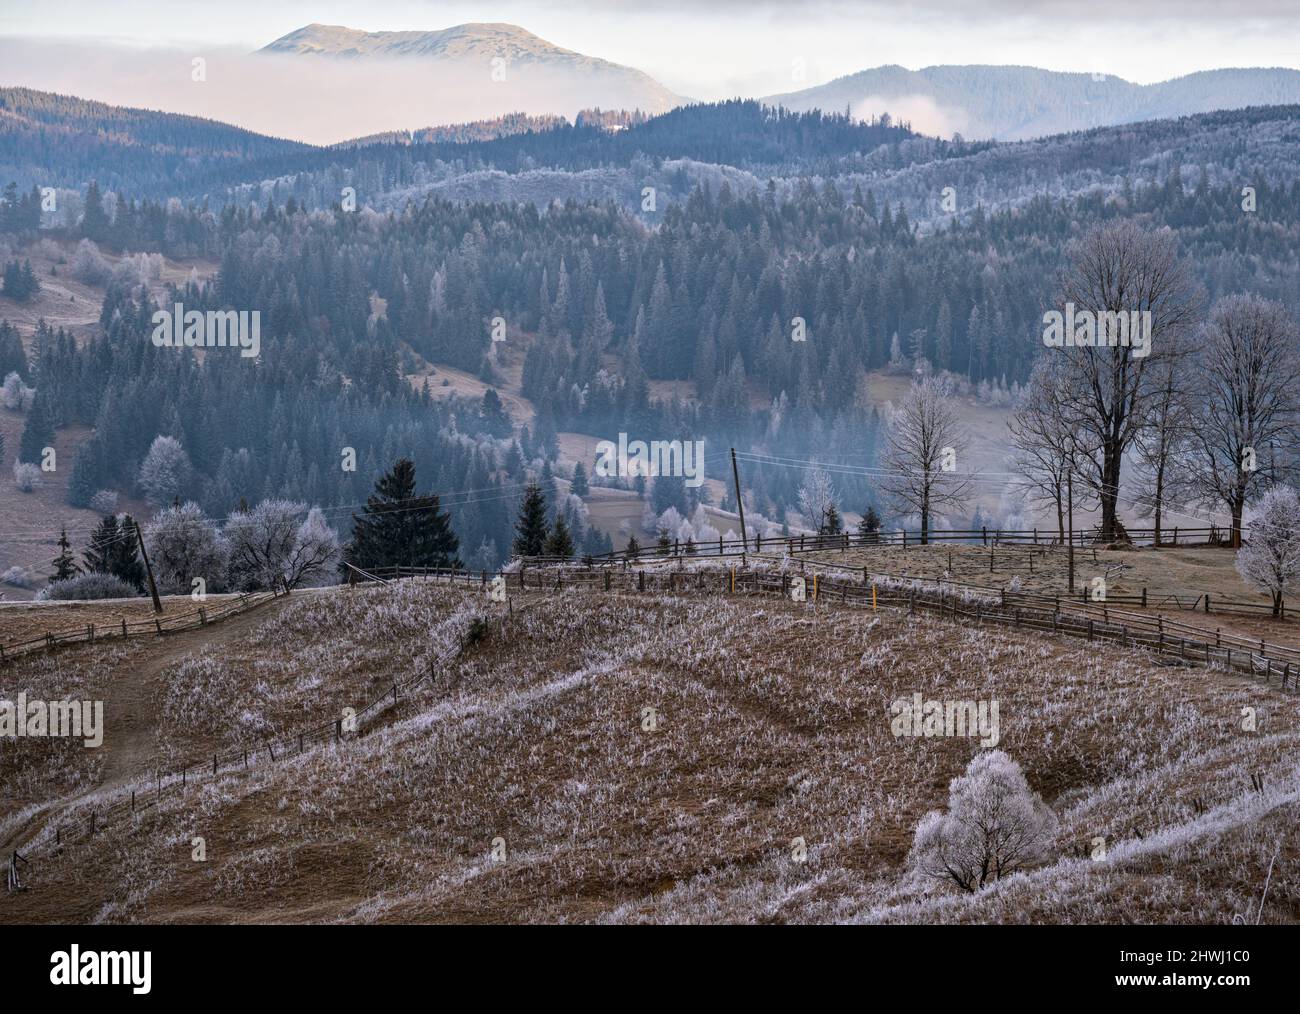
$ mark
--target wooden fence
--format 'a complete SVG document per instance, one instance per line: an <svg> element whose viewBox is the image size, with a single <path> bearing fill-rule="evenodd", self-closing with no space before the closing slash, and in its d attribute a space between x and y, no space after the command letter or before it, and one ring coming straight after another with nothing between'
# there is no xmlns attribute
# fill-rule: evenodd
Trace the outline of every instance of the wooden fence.
<svg viewBox="0 0 1300 1014"><path fill-rule="evenodd" d="M159 636L204 626L252 609L289 592L272 590L267 592L242 594L235 599L226 599L211 610L205 606L187 613L170 616L156 616L147 620L129 621L123 617L120 622L109 624L88 624L84 626L55 632L47 632L32 638L0 645L0 663L12 660L31 652L79 643L92 644L149 635Z"/></svg>

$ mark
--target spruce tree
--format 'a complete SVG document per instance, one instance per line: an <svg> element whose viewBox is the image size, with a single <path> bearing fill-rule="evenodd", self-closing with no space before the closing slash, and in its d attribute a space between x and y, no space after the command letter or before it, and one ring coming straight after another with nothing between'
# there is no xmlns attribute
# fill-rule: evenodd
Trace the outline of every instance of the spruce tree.
<svg viewBox="0 0 1300 1014"><path fill-rule="evenodd" d="M347 561L362 569L398 565L419 567L458 568L462 565L457 555L459 540L452 529L450 514L441 509L438 494L417 496L415 467L410 459L402 458L375 483L375 493L369 496L362 516L354 515L353 540L344 554Z"/></svg>
<svg viewBox="0 0 1300 1014"><path fill-rule="evenodd" d="M557 514L553 528L547 538L543 551L546 556L568 559L574 555L574 543L568 526L562 514Z"/></svg>
<svg viewBox="0 0 1300 1014"><path fill-rule="evenodd" d="M842 522L838 511L834 503L829 503L825 511L822 534L831 535L837 535L841 533L843 529Z"/></svg>
<svg viewBox="0 0 1300 1014"><path fill-rule="evenodd" d="M634 534L629 536L628 542L624 552L624 555L627 560L636 560L641 548Z"/></svg>
<svg viewBox="0 0 1300 1014"><path fill-rule="evenodd" d="M590 491L588 479L585 467L582 462L575 463L570 492L575 495L580 497L584 497L588 496Z"/></svg>
<svg viewBox="0 0 1300 1014"><path fill-rule="evenodd" d="M546 500L541 488L536 482L531 482L527 488L515 526L516 536L513 543L513 552L516 557L539 556L543 554L547 537L546 512Z"/></svg>
<svg viewBox="0 0 1300 1014"><path fill-rule="evenodd" d="M146 576L145 569L139 555L137 524L130 514L125 514L119 525L119 539L109 546L109 572L137 590L143 590Z"/></svg>
<svg viewBox="0 0 1300 1014"><path fill-rule="evenodd" d="M880 519L873 506L868 506L858 527L858 533L862 541L869 544L878 542L880 528L881 524Z"/></svg>
<svg viewBox="0 0 1300 1014"><path fill-rule="evenodd" d="M70 551L70 544L67 537L66 526L61 529L61 534L57 544L60 550L59 554L53 562L55 569L54 580L60 581L69 579L80 573L80 567L76 564L75 559Z"/></svg>
<svg viewBox="0 0 1300 1014"><path fill-rule="evenodd" d="M41 462L44 447L53 446L55 433L54 409L49 397L43 389L38 389L28 414L21 438L19 450L19 460L30 463L37 464Z"/></svg>
<svg viewBox="0 0 1300 1014"><path fill-rule="evenodd" d="M114 515L106 515L92 533L89 543L83 553L83 559L86 571L92 573L111 573L112 551L121 535L117 519Z"/></svg>

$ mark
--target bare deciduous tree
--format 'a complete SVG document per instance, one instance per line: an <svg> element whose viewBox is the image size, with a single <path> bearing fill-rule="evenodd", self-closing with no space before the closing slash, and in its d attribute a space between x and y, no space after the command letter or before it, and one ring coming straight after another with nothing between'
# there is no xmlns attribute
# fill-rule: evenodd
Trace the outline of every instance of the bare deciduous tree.
<svg viewBox="0 0 1300 1014"><path fill-rule="evenodd" d="M1021 402L1008 423L1015 449L1011 465L1021 478L1014 483L1032 501L1049 505L1055 513L1060 541L1064 542L1066 535L1067 479L1070 473L1075 429L1066 421L1062 391L1064 363L1061 358L1049 355L1040 357L1031 373ZM1075 490L1075 506L1081 506L1083 490Z"/></svg>
<svg viewBox="0 0 1300 1014"><path fill-rule="evenodd" d="M1242 510L1262 485L1276 477L1263 468L1266 449L1271 457L1275 444L1289 452L1295 445L1300 417L1300 332L1282 305L1256 296L1240 295L1219 299L1200 334L1201 350L1197 361L1196 422L1191 434L1191 453L1186 457L1187 487L1198 502L1225 508L1232 517L1233 546L1241 545Z"/></svg>
<svg viewBox="0 0 1300 1014"><path fill-rule="evenodd" d="M1176 344L1172 354L1163 355L1152 368L1150 403L1146 424L1137 431L1135 447L1143 473L1143 488L1150 492L1134 494L1139 515L1152 518L1154 544L1159 546L1168 502L1186 488L1186 470L1180 466L1180 458L1187 448L1193 432L1192 363L1185 343L1187 335L1182 332L1170 336L1167 340Z"/></svg>
<svg viewBox="0 0 1300 1014"><path fill-rule="evenodd" d="M1067 346L1048 354L1063 356L1070 375L1065 384L1067 419L1075 427L1077 451L1085 461L1080 474L1094 489L1100 505L1102 539L1113 539L1117 532L1117 512L1123 459L1148 421L1162 361L1180 353L1178 336L1192 329L1202 298L1178 258L1171 230L1152 231L1128 219L1095 227L1076 246L1060 284L1058 300L1062 307L1072 304L1076 313L1087 312L1096 321L1115 320L1117 314L1150 313L1145 355L1136 349L1102 340L1098 344Z"/></svg>
<svg viewBox="0 0 1300 1014"><path fill-rule="evenodd" d="M809 526L820 534L824 529L829 508L835 504L834 487L829 473L823 468L815 465L809 469L805 482L797 493L800 512Z"/></svg>
<svg viewBox="0 0 1300 1014"><path fill-rule="evenodd" d="M224 531L229 542L229 571L232 584L268 587L286 586L291 588L328 574L338 562L340 551L337 535L328 526L318 508L312 508L303 522L297 520L307 509L304 503L281 500L261 501L251 512L232 515Z"/></svg>
<svg viewBox="0 0 1300 1014"><path fill-rule="evenodd" d="M948 812L931 811L918 823L908 865L925 876L951 881L969 893L1047 858L1058 821L1039 795L1031 791L1018 764L1000 750L979 753L969 764L965 773L950 782Z"/></svg>
<svg viewBox="0 0 1300 1014"><path fill-rule="evenodd" d="M886 471L880 486L903 509L917 512L920 516L922 544L927 544L932 514L940 507L965 505L972 492L972 484L966 474L954 467L963 458L966 444L962 427L952 406L951 385L943 377L928 375L914 381L908 393L889 417L882 460Z"/></svg>

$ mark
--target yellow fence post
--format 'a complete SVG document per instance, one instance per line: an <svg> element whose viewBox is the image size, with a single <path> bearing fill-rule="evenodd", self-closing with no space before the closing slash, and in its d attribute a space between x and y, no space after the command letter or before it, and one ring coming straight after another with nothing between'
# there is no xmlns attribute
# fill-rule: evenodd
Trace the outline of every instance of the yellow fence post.
<svg viewBox="0 0 1300 1014"><path fill-rule="evenodd" d="M872 600L872 608L874 612L877 608L877 597L876 586L873 584L871 588Z"/></svg>

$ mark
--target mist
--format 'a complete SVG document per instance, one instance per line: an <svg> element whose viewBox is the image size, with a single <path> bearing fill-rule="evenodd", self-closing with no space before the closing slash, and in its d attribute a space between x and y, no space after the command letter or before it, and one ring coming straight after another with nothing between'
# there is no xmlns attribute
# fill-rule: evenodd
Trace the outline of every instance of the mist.
<svg viewBox="0 0 1300 1014"><path fill-rule="evenodd" d="M638 105L635 89L615 76L524 66L506 68L504 81L493 81L490 66L480 61L434 65L416 60L348 60L250 53L235 46L191 49L29 39L0 38L0 86L22 86L121 105L211 118L269 135L316 144L330 144L370 134L490 118L510 112L557 113L571 118L585 107L630 108Z"/></svg>

